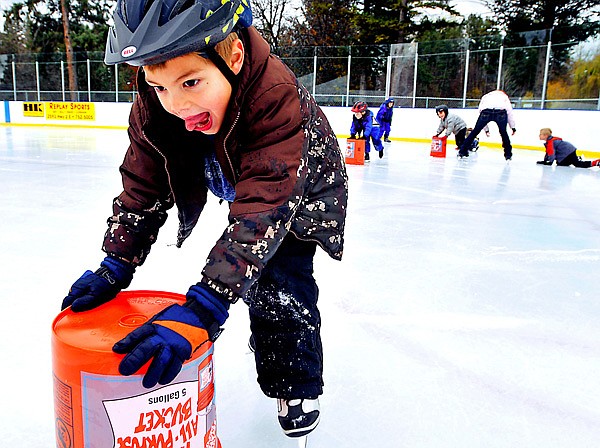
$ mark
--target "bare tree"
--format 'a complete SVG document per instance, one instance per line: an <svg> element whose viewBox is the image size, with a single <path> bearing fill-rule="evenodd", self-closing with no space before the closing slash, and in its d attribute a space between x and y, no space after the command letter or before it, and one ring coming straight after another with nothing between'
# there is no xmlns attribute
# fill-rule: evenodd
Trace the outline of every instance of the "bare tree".
<svg viewBox="0 0 600 448"><path fill-rule="evenodd" d="M255 19L255 25L272 47L277 48L281 46L281 37L286 29L291 16L293 15L296 9L292 4L294 0L254 0L252 6Z"/></svg>

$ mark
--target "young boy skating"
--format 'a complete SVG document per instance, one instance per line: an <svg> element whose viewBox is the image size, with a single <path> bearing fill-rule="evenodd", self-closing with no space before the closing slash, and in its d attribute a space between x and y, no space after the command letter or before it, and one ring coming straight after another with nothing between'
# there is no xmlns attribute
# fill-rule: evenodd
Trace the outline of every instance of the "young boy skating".
<svg viewBox="0 0 600 448"><path fill-rule="evenodd" d="M353 139L361 137L365 139L365 161L370 161L370 140L372 140L375 148L379 153L379 158L382 158L384 154L383 149L383 144L381 141L381 130L379 125L374 119L373 113L369 110L366 102L358 101L353 106L351 110L353 113L353 118L350 130L351 138Z"/></svg>
<svg viewBox="0 0 600 448"><path fill-rule="evenodd" d="M242 298L249 308L258 382L265 395L277 399L279 421L286 435L299 438L316 427L320 417L318 398L323 392L320 317L317 305L318 289L313 276L313 258L318 245L335 259L341 259L347 198L347 178L342 155L328 121L307 90L278 58L270 54L269 46L252 25L252 12L246 0L200 0L172 3L161 0L118 0L104 58L108 64L125 63L140 67L137 78L139 93L131 110L129 128L130 144L120 169L124 190L115 200L103 246L107 255L97 272L87 271L73 286L61 305L80 313L110 300L131 282L135 269L143 264L172 205L177 207L179 220L178 247L190 235L206 203L208 190L229 203L229 224L208 255L200 253L198 259L206 261L196 284L189 287L185 306L172 305L114 345L114 351L124 355L119 371L129 376L153 360L142 382L146 388L171 382L195 349L208 339L215 340L228 316L229 306Z"/></svg>
<svg viewBox="0 0 600 448"><path fill-rule="evenodd" d="M386 143L392 142L389 138L393 116L395 100L390 97L381 104L376 116L376 121L380 124L381 130L381 135Z"/></svg>
<svg viewBox="0 0 600 448"><path fill-rule="evenodd" d="M466 136L467 126L463 119L456 114L450 113L447 105L440 105L435 108L437 116L440 118L440 123L434 136L438 137L441 132L445 131L445 135L448 136L454 133L457 147L460 148L464 141Z"/></svg>

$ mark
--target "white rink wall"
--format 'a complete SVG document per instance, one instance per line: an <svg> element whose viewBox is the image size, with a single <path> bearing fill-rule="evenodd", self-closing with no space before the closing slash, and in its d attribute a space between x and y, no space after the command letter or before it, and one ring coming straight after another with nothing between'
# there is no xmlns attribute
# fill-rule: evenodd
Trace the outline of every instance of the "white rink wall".
<svg viewBox="0 0 600 448"><path fill-rule="evenodd" d="M0 111L0 125L22 125L118 128L127 126L131 103L63 103L4 101ZM515 148L542 150L542 145L538 138L539 128L550 127L555 135L559 136L575 145L583 157L594 157L600 155L600 145L595 131L600 115L600 111L539 110L517 109L515 115L517 133L510 138ZM390 138L402 141L413 141L429 142L439 123L434 109L415 109L395 108ZM348 137L352 116L349 107L322 107L337 135L341 138ZM501 140L496 126L493 122L490 126L491 135L488 139L483 132L479 137L482 146L499 147ZM479 112L475 109L450 109L465 120L470 127L474 126ZM68 110L58 119L52 119L48 112L51 107L63 107ZM84 120L77 119L77 107L87 114ZM374 106L370 108L375 114L379 106ZM93 110L89 111L89 105L93 105Z"/></svg>
<svg viewBox="0 0 600 448"><path fill-rule="evenodd" d="M510 139L515 148L543 150L543 146L538 137L540 128L547 127L552 129L554 134L572 143L579 149L578 154L600 154L600 142L596 133L597 124L600 119L600 111L543 110L517 109L514 111L517 133ZM439 119L436 114L434 108L422 109L395 108L390 137L408 141L417 141L430 142L431 138L439 124ZM348 137L352 118L351 108L333 107L326 107L324 110L336 133L340 137ZM483 131L478 137L482 146L501 147L501 139L496 124L491 122L489 139ZM478 109L450 109L450 113L455 113L465 120L469 127L474 127L478 116ZM369 108L376 114L379 106Z"/></svg>

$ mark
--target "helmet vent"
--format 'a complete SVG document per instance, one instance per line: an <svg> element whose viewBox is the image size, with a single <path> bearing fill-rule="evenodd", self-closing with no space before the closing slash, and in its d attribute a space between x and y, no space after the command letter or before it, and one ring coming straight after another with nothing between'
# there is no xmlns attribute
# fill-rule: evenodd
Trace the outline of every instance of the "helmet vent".
<svg viewBox="0 0 600 448"><path fill-rule="evenodd" d="M165 21L166 22L170 21L172 19L181 12L193 6L195 2L193 1L195 0L177 0L173 6L168 17Z"/></svg>
<svg viewBox="0 0 600 448"><path fill-rule="evenodd" d="M105 57L106 64L126 63L136 66L160 63L178 56L193 52L206 52L209 48L224 40L233 30L246 28L252 25L252 14L248 0L117 0L117 8L113 17L114 23L108 35Z"/></svg>

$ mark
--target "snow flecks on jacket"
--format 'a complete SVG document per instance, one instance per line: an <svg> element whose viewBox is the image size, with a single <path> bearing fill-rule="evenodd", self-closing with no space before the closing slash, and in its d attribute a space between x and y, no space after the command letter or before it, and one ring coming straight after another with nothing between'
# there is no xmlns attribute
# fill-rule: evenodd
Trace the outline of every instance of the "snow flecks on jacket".
<svg viewBox="0 0 600 448"><path fill-rule="evenodd" d="M158 230L167 219L167 215L166 210L171 207L170 201L165 204L158 201L148 208L139 213L130 210L125 207L121 199L118 197L114 199L113 208L114 214L107 220L108 228L105 234L104 239L103 250L110 255L117 256L131 262L136 266L142 264L149 252L151 245L157 240ZM129 240L135 239L140 234L145 234L149 245L143 249L139 250L141 248L128 244ZM127 252L112 250L117 247L121 250L124 246L131 249Z"/></svg>
<svg viewBox="0 0 600 448"><path fill-rule="evenodd" d="M258 239L251 249L253 254L257 256L258 258L263 259L264 259L265 252L266 253L268 253L268 245L266 240L262 239Z"/></svg>
<svg viewBox="0 0 600 448"><path fill-rule="evenodd" d="M290 70L278 58L271 57L269 46L253 27L241 31L248 56L239 75L239 82L222 128L212 141L201 133L187 131L181 120L164 110L153 88L146 83L142 70L138 74L138 92L130 116L130 147L121 168L125 191L115 203L104 243L105 251L141 265L167 216L166 211L176 202L180 224L177 243L178 248L195 227L207 201L206 176L198 176L198 171L205 166L204 152L213 149L224 176L235 187L236 197L229 209L229 224L208 255L202 274L202 281L232 301L244 296L256 281L288 232L299 238L316 242L333 258L341 260L347 197L347 178L343 156L337 140L323 112Z"/></svg>
<svg viewBox="0 0 600 448"><path fill-rule="evenodd" d="M257 273L259 268L253 265L248 265L246 269L246 275L245 273L246 278L251 279L253 278L253 273Z"/></svg>
<svg viewBox="0 0 600 448"><path fill-rule="evenodd" d="M300 236L304 235L318 242L327 241L329 249L333 247L339 250L326 250L334 259L340 259L342 255L344 220L346 212L348 179L345 169L345 163L336 137L322 113L317 107L309 93L303 86L299 84L298 91L304 116L311 116L313 120L307 120L304 125L305 143L304 155L301 166L306 166L305 172L307 193L302 199L292 226L294 233ZM342 184L345 188L336 190L340 195L323 194L331 192L331 185ZM331 229L336 229L332 234Z"/></svg>

